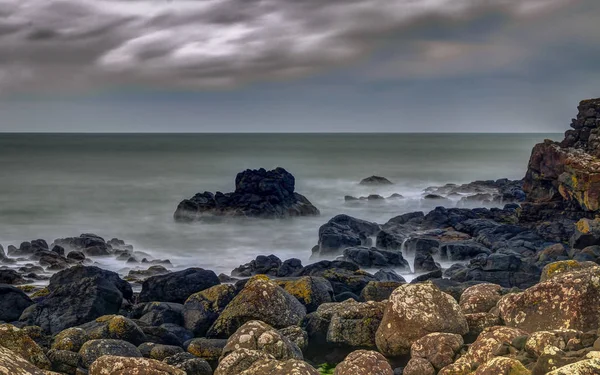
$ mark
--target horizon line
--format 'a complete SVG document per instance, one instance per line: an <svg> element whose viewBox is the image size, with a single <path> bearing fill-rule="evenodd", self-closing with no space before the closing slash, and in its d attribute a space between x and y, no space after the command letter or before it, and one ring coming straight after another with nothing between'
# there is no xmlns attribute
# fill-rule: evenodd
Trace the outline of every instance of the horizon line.
<svg viewBox="0 0 600 375"><path fill-rule="evenodd" d="M443 132L445 131L437 132L433 131L423 132L399 131L401 132L367 132L363 131L321 132L270 132L264 131L248 132L244 131L234 132L214 132L210 131L200 132L179 131L171 132L160 131L138 132L82 131L0 131L0 134L11 135L9 134L20 135L36 134L59 135L77 134L102 135L174 135L180 134L183 135L197 134L232 135L275 135L327 135L346 134L350 135L357 134L413 134L488 134L492 135L515 134L562 134L565 132L551 131L525 132Z"/></svg>

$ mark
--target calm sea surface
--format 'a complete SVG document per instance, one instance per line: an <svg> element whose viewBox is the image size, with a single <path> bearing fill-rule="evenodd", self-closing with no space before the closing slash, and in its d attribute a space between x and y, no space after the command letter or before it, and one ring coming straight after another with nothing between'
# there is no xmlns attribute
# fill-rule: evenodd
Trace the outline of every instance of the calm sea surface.
<svg viewBox="0 0 600 375"><path fill-rule="evenodd" d="M49 241L90 231L106 238L117 237L158 258L169 258L178 267L200 266L224 273L260 254L275 254L284 259L295 257L307 262L320 225L336 214L342 213L382 223L394 216L411 211L432 209L433 205L420 200L422 188L449 183L463 183L478 179L523 178L532 146L545 138L558 139L558 134L191 134L152 134L144 135L110 134L0 134L0 243L5 246L39 238ZM314 203L321 211L321 217L273 221L234 220L217 224L178 224L173 222L172 215L179 201L201 191L233 191L235 174L247 168L272 168L282 166L296 176L296 190ZM384 195L400 193L409 199L391 202L348 204L344 203L344 195L367 195L373 193ZM396 183L390 187L368 188L356 185L360 180L374 174L384 176ZM125 272L124 264L102 260L105 267Z"/></svg>

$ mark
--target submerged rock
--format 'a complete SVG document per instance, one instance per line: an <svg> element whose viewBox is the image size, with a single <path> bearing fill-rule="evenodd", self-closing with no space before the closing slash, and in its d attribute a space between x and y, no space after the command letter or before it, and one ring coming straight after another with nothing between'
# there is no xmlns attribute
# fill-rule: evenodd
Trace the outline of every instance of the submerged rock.
<svg viewBox="0 0 600 375"><path fill-rule="evenodd" d="M174 214L174 220L181 222L188 222L201 220L207 216L230 216L268 218L283 218L297 216L310 216L319 215L319 211L306 197L294 192L295 186L295 180L294 176L281 167L270 171L261 168L257 170L248 170L241 172L236 176L234 192L225 194L218 192L214 194L207 192L197 194L193 197L182 201L178 206Z"/></svg>

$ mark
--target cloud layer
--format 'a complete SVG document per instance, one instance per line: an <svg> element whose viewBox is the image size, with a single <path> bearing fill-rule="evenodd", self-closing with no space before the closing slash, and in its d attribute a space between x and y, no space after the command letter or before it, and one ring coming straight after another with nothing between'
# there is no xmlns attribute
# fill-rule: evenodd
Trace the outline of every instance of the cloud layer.
<svg viewBox="0 0 600 375"><path fill-rule="evenodd" d="M380 66L374 75L428 75L443 68L446 74L459 74L463 63L455 63L458 57L495 55L493 68L523 56L524 50L499 40L497 48L485 44L451 40L423 40L414 36L413 30L425 23L461 23L490 14L499 15L507 22L526 19L544 12L555 12L562 6L571 6L579 0L332 0L325 2L318 0L0 0L0 90L5 92L99 88L119 86L138 86L200 89L235 86L259 80L287 79L346 64L373 53L384 40L396 40L403 46L389 64ZM468 69L478 69L476 64Z"/></svg>

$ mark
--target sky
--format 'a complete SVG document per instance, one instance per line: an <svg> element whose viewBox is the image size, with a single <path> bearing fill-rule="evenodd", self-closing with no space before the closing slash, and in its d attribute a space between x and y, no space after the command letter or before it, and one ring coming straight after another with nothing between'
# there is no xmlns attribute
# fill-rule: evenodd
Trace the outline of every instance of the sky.
<svg viewBox="0 0 600 375"><path fill-rule="evenodd" d="M600 96L600 0L65 0L0 0L0 132L548 132L562 132L567 128L579 100Z"/></svg>

